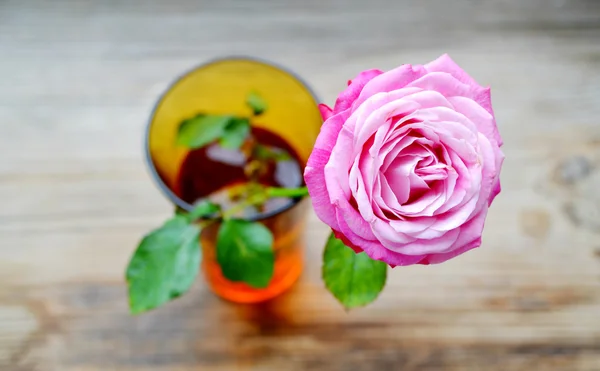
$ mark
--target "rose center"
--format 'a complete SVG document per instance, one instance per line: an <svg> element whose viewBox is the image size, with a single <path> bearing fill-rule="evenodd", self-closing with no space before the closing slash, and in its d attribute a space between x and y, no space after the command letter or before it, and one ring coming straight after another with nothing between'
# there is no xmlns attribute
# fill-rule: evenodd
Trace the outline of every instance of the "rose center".
<svg viewBox="0 0 600 371"><path fill-rule="evenodd" d="M418 143L414 144L404 149L399 155L382 174L385 178L400 205L407 205L416 202L426 194L440 190L444 182L448 177L449 166L444 162L444 158L439 149L432 149Z"/></svg>

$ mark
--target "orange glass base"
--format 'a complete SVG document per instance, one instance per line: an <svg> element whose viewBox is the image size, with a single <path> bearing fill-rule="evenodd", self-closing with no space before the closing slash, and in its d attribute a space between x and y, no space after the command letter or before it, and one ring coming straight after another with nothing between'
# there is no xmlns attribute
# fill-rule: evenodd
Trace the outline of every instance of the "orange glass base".
<svg viewBox="0 0 600 371"><path fill-rule="evenodd" d="M203 269L206 280L212 291L217 295L227 300L238 303L257 303L271 299L283 293L294 285L300 276L303 268L303 258L300 250L293 253L276 258L274 274L270 283L266 288L258 289L252 287L242 282L234 282L230 281L223 276L219 265L215 261L211 261L207 259L203 261Z"/></svg>
<svg viewBox="0 0 600 371"><path fill-rule="evenodd" d="M308 204L304 201L289 210L262 221L273 234L275 259L274 273L270 283L266 288L254 288L242 282L233 282L224 277L216 258L215 243L219 225L213 224L202 231L201 242L203 252L202 263L202 269L207 283L213 292L224 299L238 303L256 303L265 301L280 295L293 286L302 273L304 262L304 245L302 237L305 224L304 216Z"/></svg>

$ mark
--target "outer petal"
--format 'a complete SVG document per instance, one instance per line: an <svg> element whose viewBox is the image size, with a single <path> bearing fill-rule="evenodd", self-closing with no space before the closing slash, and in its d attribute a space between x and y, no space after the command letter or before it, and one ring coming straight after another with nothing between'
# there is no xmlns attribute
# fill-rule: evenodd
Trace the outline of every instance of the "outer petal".
<svg viewBox="0 0 600 371"><path fill-rule="evenodd" d="M468 98L457 96L448 99L456 111L462 114L473 122L477 126L477 130L496 143L499 148L503 144L494 117L485 109L474 101Z"/></svg>
<svg viewBox="0 0 600 371"><path fill-rule="evenodd" d="M384 254L372 255L373 251L369 250L371 252L364 251L370 258L377 260L383 261L389 265L393 268L396 266L405 266L417 264L428 264L426 263L420 263L423 259L427 259L427 255L415 256L409 256L393 252L388 250ZM345 245L349 247L357 253L363 252L363 250L348 239L344 234L339 231L332 229L332 231L335 237L342 241ZM375 258L376 255L380 258Z"/></svg>
<svg viewBox="0 0 600 371"><path fill-rule="evenodd" d="M382 247L381 243L374 238L370 239L363 238L354 232L352 227L347 224L347 220L351 220L352 216L344 217L341 212L338 212L339 233L345 236L345 238L350 242L349 246L353 246L358 247L369 255L373 259L387 261L383 259L383 254L386 249ZM360 218L358 215L356 218Z"/></svg>
<svg viewBox="0 0 600 371"><path fill-rule="evenodd" d="M439 254L432 254L428 255L423 259L416 264L424 265L437 264L442 263L466 252L481 245L481 236L479 238L468 244L463 246L460 248L447 253Z"/></svg>
<svg viewBox="0 0 600 371"><path fill-rule="evenodd" d="M497 180L500 170L497 166L498 163L502 164L495 156L493 145L483 134L479 134L479 140L483 164L482 169L482 177L479 200L475 210L483 210L487 211L490 201L490 196L494 193L494 189L497 185Z"/></svg>
<svg viewBox="0 0 600 371"><path fill-rule="evenodd" d="M481 94L477 95L475 99L478 104L480 105L494 117L495 117L492 106L491 99L491 91L489 87L483 90ZM501 147L502 143L502 140L503 139L499 138L500 139L498 143Z"/></svg>
<svg viewBox="0 0 600 371"><path fill-rule="evenodd" d="M436 264L441 263L453 258L481 245L481 237L487 213L487 207L483 211L466 224L460 227L460 235L454 244L453 249L449 252L438 254L431 254L424 260L418 264Z"/></svg>
<svg viewBox="0 0 600 371"><path fill-rule="evenodd" d="M318 108L324 121L325 121L331 117L333 113L333 110L328 106L324 104L319 104Z"/></svg>
<svg viewBox="0 0 600 371"><path fill-rule="evenodd" d="M375 69L363 71L354 79L350 81L348 86L338 97L334 106L333 113L335 114L345 110L349 109L355 101L359 96L364 87L370 80L379 75L383 74L383 71Z"/></svg>
<svg viewBox="0 0 600 371"><path fill-rule="evenodd" d="M354 160L352 155L353 147L352 143L353 139L352 133L349 132L344 125L339 133L336 143L329 159L324 168L324 175L330 197L332 203L336 203L338 199L342 199L349 200L351 194L349 180L349 170Z"/></svg>
<svg viewBox="0 0 600 371"><path fill-rule="evenodd" d="M360 247L356 246L351 242L340 232L336 230L332 229L332 231L335 237L342 241L345 245L353 249L356 253L360 253L363 251Z"/></svg>
<svg viewBox="0 0 600 371"><path fill-rule="evenodd" d="M476 97L476 101L493 116L493 111L491 103L490 88L484 88L480 85L446 54L444 54L437 59L425 65L425 69L429 72L443 72L448 73L461 82L470 86L475 90L479 92Z"/></svg>
<svg viewBox="0 0 600 371"><path fill-rule="evenodd" d="M326 186L323 168L321 167L311 167L307 166L305 169L304 176L314 210L319 219L332 228L339 228L335 216L335 210L330 200L330 197ZM313 162L324 162L328 156L323 150L318 149L314 149L311 155Z"/></svg>
<svg viewBox="0 0 600 371"><path fill-rule="evenodd" d="M356 208L347 201L345 200L339 200L336 205L336 215L340 233L341 232L353 242L353 236L356 236L363 240L373 241L376 245L381 247L381 243L376 238L369 223L363 219ZM355 243L359 246L363 247L364 246L356 242Z"/></svg>
<svg viewBox="0 0 600 371"><path fill-rule="evenodd" d="M375 77L366 84L355 103L353 107L357 107L370 97L378 93L389 92L403 88L413 81L425 75L426 71L424 67L419 65L414 66L407 64L401 66L381 74Z"/></svg>
<svg viewBox="0 0 600 371"><path fill-rule="evenodd" d="M397 266L407 266L417 264L422 260L428 256L426 255L406 255L399 253L394 252L390 250L384 249L380 256L382 257L378 259L372 256L366 251L365 251L372 259L384 261L392 267Z"/></svg>
<svg viewBox="0 0 600 371"><path fill-rule="evenodd" d="M361 107L354 111L347 121L346 126L354 132L355 137L354 142L357 148L356 155L360 151L369 138L383 127L390 118L397 115L404 116L397 125L409 118L409 113L419 109L419 104L413 101L401 99L403 95L411 92L415 90L403 90L405 89L388 94L382 94L365 101ZM380 135L377 139L384 139L385 135Z"/></svg>
<svg viewBox="0 0 600 371"><path fill-rule="evenodd" d="M445 72L450 74L459 81L477 88L481 86L459 66L450 58L448 54L443 54L442 56L424 66L427 72Z"/></svg>
<svg viewBox="0 0 600 371"><path fill-rule="evenodd" d="M339 228L336 221L334 207L331 202L329 193L325 181L324 168L328 161L331 155L331 151L347 116L348 115L344 112L332 116L324 122L311 154L309 157L304 173L304 177L311 199L315 212L322 221L334 229Z"/></svg>
<svg viewBox="0 0 600 371"><path fill-rule="evenodd" d="M438 92L448 98L456 96L462 96L475 100L479 95L484 93L484 88L474 88L458 80L448 73L442 72L433 72L427 74L411 83L407 86L420 88L426 90L433 90Z"/></svg>
<svg viewBox="0 0 600 371"><path fill-rule="evenodd" d="M488 207L492 203L495 198L501 191L501 186L499 176L500 176L500 172L505 156L504 154L501 150L500 152L496 154L496 176L493 182L494 185L491 193L488 199Z"/></svg>

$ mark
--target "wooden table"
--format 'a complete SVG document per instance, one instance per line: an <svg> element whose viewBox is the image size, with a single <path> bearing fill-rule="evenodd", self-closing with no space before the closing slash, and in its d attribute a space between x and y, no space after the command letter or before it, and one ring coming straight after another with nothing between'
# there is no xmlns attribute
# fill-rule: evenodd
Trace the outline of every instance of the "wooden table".
<svg viewBox="0 0 600 371"><path fill-rule="evenodd" d="M493 1L442 0L300 1L91 1L4 0L0 2L0 322L0 369L8 371L389 370L555 371L600 370L600 23L600 3L593 0L515 0ZM424 63L446 52L482 83L491 86L506 155L502 192L490 211L482 247L443 265L400 268L391 271L387 288L374 305L348 313L325 291L319 275L320 255L328 230L311 215L307 256L309 264L299 284L289 294L259 307L229 305L213 296L199 279L190 294L150 314L134 318L128 314L123 270L140 236L170 214L172 208L153 185L142 158L142 135L152 104L177 74L211 57L227 54L252 54L284 64L309 80L325 102L332 103L337 92L360 70L370 68L388 69L402 63Z"/></svg>

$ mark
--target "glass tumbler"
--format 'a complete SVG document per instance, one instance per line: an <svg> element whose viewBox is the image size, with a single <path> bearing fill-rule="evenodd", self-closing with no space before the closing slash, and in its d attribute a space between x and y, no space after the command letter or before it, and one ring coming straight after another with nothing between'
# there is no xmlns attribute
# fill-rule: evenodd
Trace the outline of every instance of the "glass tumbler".
<svg viewBox="0 0 600 371"><path fill-rule="evenodd" d="M317 100L313 92L298 76L283 68L266 61L247 57L228 57L213 60L189 71L175 81L158 100L149 120L146 136L146 156L151 174L161 190L177 209L190 211L193 206L179 196L177 180L182 163L188 153L188 149L175 145L177 130L181 121L200 112L247 115L248 108L244 102L249 91L257 92L268 104L268 109L253 122L254 126L266 129L278 135L294 149L299 158L302 171L311 152L322 123ZM242 282L232 282L224 277L216 260L215 244L218 224L213 224L203 230L201 236L201 246L203 250L202 269L206 281L213 292L226 300L242 303L253 303L270 299L282 293L292 286L301 274L303 266L303 233L309 200L299 199L281 208L259 215L249 220L261 222L273 232L275 259L274 275L267 288L254 288Z"/></svg>

